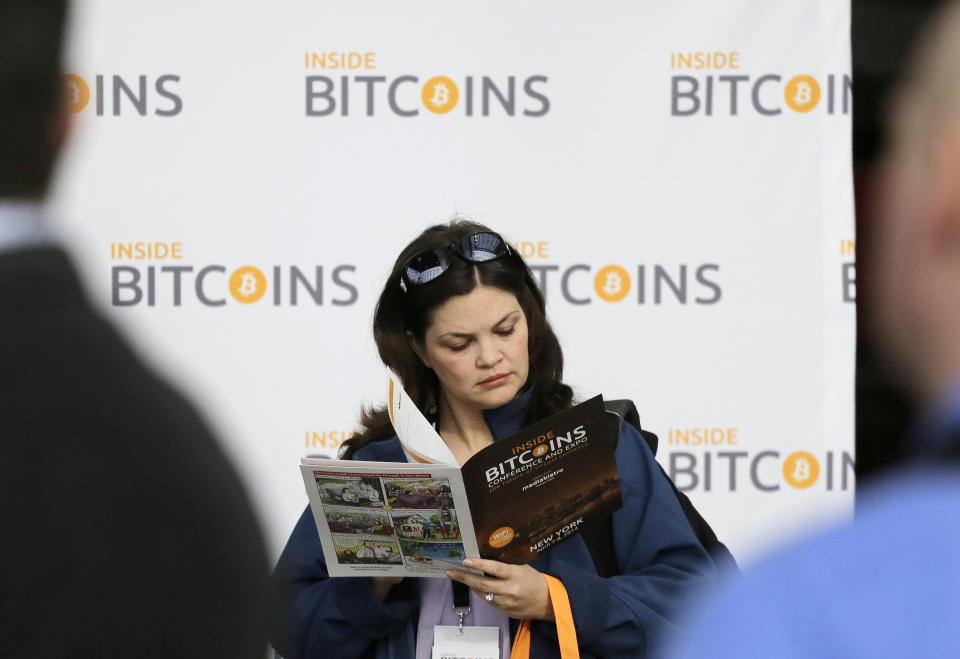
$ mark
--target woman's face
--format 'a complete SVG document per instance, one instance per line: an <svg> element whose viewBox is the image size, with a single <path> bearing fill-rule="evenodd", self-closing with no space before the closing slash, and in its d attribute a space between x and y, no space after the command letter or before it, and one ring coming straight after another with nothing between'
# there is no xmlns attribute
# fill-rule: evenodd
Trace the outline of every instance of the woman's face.
<svg viewBox="0 0 960 659"><path fill-rule="evenodd" d="M498 288L480 285L466 295L453 297L434 311L432 324L425 333L423 344L414 348L426 366L435 371L444 394L452 405L483 410L498 407L513 399L526 382L529 370L528 330L525 316L517 299L513 294Z"/></svg>

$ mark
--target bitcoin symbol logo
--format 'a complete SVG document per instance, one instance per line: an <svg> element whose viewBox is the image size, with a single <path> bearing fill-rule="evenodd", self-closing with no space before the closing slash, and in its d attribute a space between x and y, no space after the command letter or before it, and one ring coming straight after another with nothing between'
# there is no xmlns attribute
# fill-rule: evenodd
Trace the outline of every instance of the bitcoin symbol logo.
<svg viewBox="0 0 960 659"><path fill-rule="evenodd" d="M444 114L452 110L457 104L459 97L459 92L457 87L451 79L443 76L436 76L427 81L423 87L421 97L426 108L433 113Z"/></svg>
<svg viewBox="0 0 960 659"><path fill-rule="evenodd" d="M65 100L68 112L73 113L79 112L85 108L89 101L90 97L90 91L86 82L78 76L71 74L63 75L63 83L65 87Z"/></svg>
<svg viewBox="0 0 960 659"><path fill-rule="evenodd" d="M236 270L231 276L229 282L229 289L232 296L238 301L245 304L251 304L260 300L266 292L266 279L262 271L252 266L245 266Z"/></svg>
<svg viewBox="0 0 960 659"><path fill-rule="evenodd" d="M607 265L599 270L594 279L594 287L596 292L600 298L608 302L617 302L623 299L629 292L631 285L630 277L625 269L617 265Z"/></svg>
<svg viewBox="0 0 960 659"><path fill-rule="evenodd" d="M241 284L238 291L241 297L246 297L253 295L257 292L256 279L251 273L246 273L242 275Z"/></svg>
<svg viewBox="0 0 960 659"><path fill-rule="evenodd" d="M803 113L808 112L817 106L819 102L821 93L820 85L813 77L806 75L798 75L791 79L787 84L784 90L784 97L789 107L795 111Z"/></svg>
<svg viewBox="0 0 960 659"><path fill-rule="evenodd" d="M548 449L547 445L540 445L535 447L532 452L535 457L539 457L547 453Z"/></svg>
<svg viewBox="0 0 960 659"><path fill-rule="evenodd" d="M449 100L449 89L444 83L437 83L434 87L434 94L431 99L430 104L435 107L439 107L447 104Z"/></svg>
<svg viewBox="0 0 960 659"><path fill-rule="evenodd" d="M613 296L620 292L622 288L622 278L615 272L609 272L607 275L606 283L603 287L603 291L609 296Z"/></svg>
<svg viewBox="0 0 960 659"><path fill-rule="evenodd" d="M783 474L786 481L792 486L798 489L804 489L809 487L815 483L819 476L820 468L819 463L813 455L807 452L802 451L798 451L787 457L783 465Z"/></svg>
<svg viewBox="0 0 960 659"><path fill-rule="evenodd" d="M810 463L803 459L798 459L795 463L795 468L793 474L793 480L802 482L809 478L810 470Z"/></svg>

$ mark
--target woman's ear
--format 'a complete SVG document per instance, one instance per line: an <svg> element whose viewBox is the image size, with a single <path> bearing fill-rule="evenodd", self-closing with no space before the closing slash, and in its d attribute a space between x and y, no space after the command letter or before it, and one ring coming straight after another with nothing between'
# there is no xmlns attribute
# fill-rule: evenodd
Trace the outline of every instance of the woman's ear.
<svg viewBox="0 0 960 659"><path fill-rule="evenodd" d="M421 344L412 333L408 329L405 333L406 339L411 348L427 369L433 369L428 358L425 350Z"/></svg>

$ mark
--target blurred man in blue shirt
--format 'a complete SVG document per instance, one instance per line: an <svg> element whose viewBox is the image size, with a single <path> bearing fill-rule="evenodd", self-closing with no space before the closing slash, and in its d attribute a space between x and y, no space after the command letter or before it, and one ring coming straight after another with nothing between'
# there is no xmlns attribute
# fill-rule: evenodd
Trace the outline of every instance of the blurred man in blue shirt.
<svg viewBox="0 0 960 659"><path fill-rule="evenodd" d="M877 324L889 355L926 410L907 438L911 453L898 471L862 495L856 523L808 540L758 565L698 609L690 632L675 649L675 657L960 657L960 477L960 77L960 3L951 2L935 19L898 90L889 123L890 141L879 202L880 220L875 278Z"/></svg>

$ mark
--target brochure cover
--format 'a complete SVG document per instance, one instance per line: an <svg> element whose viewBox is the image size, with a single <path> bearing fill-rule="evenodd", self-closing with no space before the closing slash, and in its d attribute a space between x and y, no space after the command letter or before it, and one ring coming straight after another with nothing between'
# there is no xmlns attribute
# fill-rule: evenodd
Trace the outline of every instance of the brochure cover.
<svg viewBox="0 0 960 659"><path fill-rule="evenodd" d="M616 441L607 422L602 397L597 396L526 428L476 453L462 468L481 557L512 563L527 563L549 548L577 533L585 520L611 514L621 506L620 482L614 455Z"/></svg>
<svg viewBox="0 0 960 659"><path fill-rule="evenodd" d="M614 456L616 437L605 417L602 396L595 397L523 429L479 451L460 468L444 442L394 379L390 378L389 413L409 463L301 459L301 469L331 576L443 576L449 567L462 568L461 561L470 555L513 563L525 563L579 532L585 520L610 514L621 506L619 477Z"/></svg>

